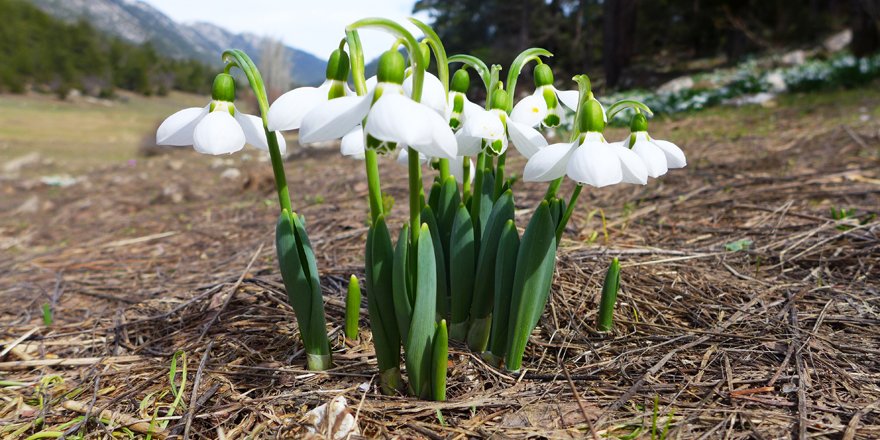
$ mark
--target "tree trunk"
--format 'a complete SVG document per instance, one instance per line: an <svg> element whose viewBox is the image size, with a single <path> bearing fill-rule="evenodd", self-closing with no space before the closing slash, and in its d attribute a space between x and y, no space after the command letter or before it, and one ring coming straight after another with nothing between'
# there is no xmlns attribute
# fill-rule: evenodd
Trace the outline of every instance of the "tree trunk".
<svg viewBox="0 0 880 440"><path fill-rule="evenodd" d="M859 57L870 55L877 52L880 47L880 34L877 23L880 13L880 0L851 0L851 10L850 19L853 33L852 37L851 48L853 54Z"/></svg>
<svg viewBox="0 0 880 440"><path fill-rule="evenodd" d="M632 47L635 36L637 0L605 0L603 7L603 60L607 86L613 87L619 84L623 68L628 65L632 54Z"/></svg>

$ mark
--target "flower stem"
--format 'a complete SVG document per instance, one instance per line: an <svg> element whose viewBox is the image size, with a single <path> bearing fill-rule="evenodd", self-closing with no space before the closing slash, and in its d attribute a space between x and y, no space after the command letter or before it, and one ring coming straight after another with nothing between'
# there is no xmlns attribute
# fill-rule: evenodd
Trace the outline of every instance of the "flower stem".
<svg viewBox="0 0 880 440"><path fill-rule="evenodd" d="M382 215L384 210L379 179L378 156L376 151L372 150L365 150L365 163L368 182L368 186L371 224L375 224L376 220Z"/></svg>
<svg viewBox="0 0 880 440"><path fill-rule="evenodd" d="M412 244L417 243L420 228L421 198L422 189L421 170L418 152L408 146L409 185L410 219L410 225L412 236Z"/></svg>
<svg viewBox="0 0 880 440"><path fill-rule="evenodd" d="M563 180L564 176L552 181L547 190L544 197L545 200L549 201L555 196L559 189Z"/></svg>
<svg viewBox="0 0 880 440"><path fill-rule="evenodd" d="M474 221L475 239L477 238L476 235L479 230L479 217L481 201L482 187L484 179L484 169L486 157L485 153L480 152L477 157L474 185L471 200L471 215Z"/></svg>
<svg viewBox="0 0 880 440"><path fill-rule="evenodd" d="M276 133L269 131L264 122L264 128L268 141L269 150L273 171L275 183L281 209L293 213L283 163L283 158L281 155Z"/></svg>
<svg viewBox="0 0 880 440"><path fill-rule="evenodd" d="M497 199L501 194L503 190L504 182L504 174L507 152L503 152L499 157L496 167L494 186L494 198Z"/></svg>
<svg viewBox="0 0 880 440"><path fill-rule="evenodd" d="M439 167L440 182L444 182L450 174L449 160L441 158L438 162Z"/></svg>
<svg viewBox="0 0 880 440"><path fill-rule="evenodd" d="M462 193L462 200L467 200L467 199L471 192L471 182L470 178L472 170L471 169L471 161L469 157L465 157L463 160L463 170Z"/></svg>
<svg viewBox="0 0 880 440"><path fill-rule="evenodd" d="M576 185L574 190L567 205L566 210L557 227L556 234L557 243L558 243L566 226L572 215L573 211L583 187L582 185Z"/></svg>

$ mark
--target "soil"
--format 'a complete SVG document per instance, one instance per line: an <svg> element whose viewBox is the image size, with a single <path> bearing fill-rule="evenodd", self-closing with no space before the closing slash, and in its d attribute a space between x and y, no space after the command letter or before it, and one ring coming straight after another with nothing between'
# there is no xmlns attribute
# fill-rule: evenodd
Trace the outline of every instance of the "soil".
<svg viewBox="0 0 880 440"><path fill-rule="evenodd" d="M650 130L659 138L677 141L688 155L688 165L644 186L623 185L586 191L561 244L550 301L528 345L520 376L492 368L462 345L451 345L447 403L379 394L365 303L358 340L346 340L341 332L348 275L363 275L362 251L366 234L367 190L362 163L339 157L335 150L308 150L286 163L294 206L305 217L320 269L336 367L323 373L306 372L296 324L275 265L273 238L277 210L270 166L257 151L214 159L185 149L91 170L69 187L49 186L32 179L0 180L0 438L24 438L42 431L109 439L113 432L144 438L152 420L155 438L301 438L305 412L342 394L364 437L416 438L810 438L880 439L880 220L880 118L834 120L861 107L878 108L877 94L859 98L855 91L852 103L805 110L807 97L770 109L743 109L654 122ZM595 321L604 270L615 255L622 263L621 288L612 333L597 333ZM394 229L406 219L406 170L387 160L382 163L383 189L397 201L390 218ZM517 221L522 229L546 186L516 183ZM731 117L741 125L772 116L770 129L734 130L724 126ZM523 158L512 157L507 169L522 170ZM174 353L185 353L186 383L181 387L182 358ZM830 210L847 210L846 218L834 219ZM626 135L616 128L609 139Z"/></svg>

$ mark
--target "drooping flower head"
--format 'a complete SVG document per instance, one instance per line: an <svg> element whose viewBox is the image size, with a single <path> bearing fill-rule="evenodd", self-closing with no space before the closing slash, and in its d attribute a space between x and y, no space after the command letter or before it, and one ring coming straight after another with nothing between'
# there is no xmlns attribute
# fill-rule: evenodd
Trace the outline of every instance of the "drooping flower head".
<svg viewBox="0 0 880 440"><path fill-rule="evenodd" d="M331 54L328 60L324 82L318 87L302 87L286 92L273 102L269 110L267 119L269 128L275 130L292 130L299 129L305 115L320 104L332 99L353 94L347 84L350 66L349 57L344 50L336 49Z"/></svg>
<svg viewBox="0 0 880 440"><path fill-rule="evenodd" d="M681 168L686 166L686 157L682 150L673 143L663 140L653 139L647 132L648 125L646 116L639 111L633 117L630 124L631 134L620 143L625 147L630 149L640 157L646 165L649 176L654 178L664 175L670 168Z"/></svg>
<svg viewBox="0 0 880 440"><path fill-rule="evenodd" d="M468 100L467 96L467 92L470 86L470 76L466 68L461 68L455 72L452 79L447 101L447 117L450 127L454 130L461 128L463 122L468 115L476 111L483 110L480 106Z"/></svg>
<svg viewBox="0 0 880 440"><path fill-rule="evenodd" d="M184 146L191 145L200 153L215 155L232 153L242 149L246 143L250 144L260 149L268 151L268 144L262 118L240 112L234 104L235 83L233 77L225 72L215 76L212 91L212 101L206 106L183 109L166 118L157 130L156 141L158 145ZM286 144L281 134L277 133L279 148L282 154L286 151Z"/></svg>
<svg viewBox="0 0 880 440"><path fill-rule="evenodd" d="M534 127L540 124L545 127L557 127L561 122L564 112L560 102L573 111L577 111L578 101L578 91L574 90L566 91L555 89L553 72L549 65L541 63L534 68L534 80L536 88L534 93L521 100L513 109L511 113L511 119Z"/></svg>
<svg viewBox="0 0 880 440"><path fill-rule="evenodd" d="M437 111L406 96L403 85L405 61L400 53L395 50L389 50L380 57L376 86L364 96L347 96L327 101L318 105L303 118L300 130L300 140L304 143L320 142L346 137L343 141L343 155L361 155L365 149L376 151L381 154L391 153L399 146L409 146L430 157L452 158L456 156L455 139L446 121ZM359 125L366 119L361 135Z"/></svg>
<svg viewBox="0 0 880 440"><path fill-rule="evenodd" d="M490 110L477 109L467 114L461 129L456 135L460 154L465 155L474 155L483 152L491 156L498 156L504 153L507 149L509 141L513 142L518 151L526 157L530 157L547 145L546 139L536 130L531 126L514 120L507 115L506 110L509 98L506 91L500 88L492 92Z"/></svg>
<svg viewBox="0 0 880 440"><path fill-rule="evenodd" d="M602 133L605 127L605 116L603 108L590 92L587 83L585 97L578 111L577 129L580 134L572 143L559 143L547 146L531 157L525 168L523 178L527 181L550 181L566 175L579 184L601 187L623 182L639 184L646 184L648 175L646 167L638 155L620 144L608 144Z"/></svg>

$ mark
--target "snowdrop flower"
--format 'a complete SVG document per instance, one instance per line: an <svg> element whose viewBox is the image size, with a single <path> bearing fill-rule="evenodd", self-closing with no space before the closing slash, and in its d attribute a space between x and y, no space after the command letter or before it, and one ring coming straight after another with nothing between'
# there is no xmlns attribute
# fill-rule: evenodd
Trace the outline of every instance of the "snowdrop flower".
<svg viewBox="0 0 880 440"><path fill-rule="evenodd" d="M157 130L156 141L158 145L184 146L191 145L200 153L215 155L232 153L242 149L246 143L268 152L268 143L263 123L261 118L238 111L234 104L234 79L230 74L221 73L215 79L212 92L212 100L207 106L183 109L166 118ZM277 132L279 147L282 154L287 150L283 136Z"/></svg>
<svg viewBox="0 0 880 440"><path fill-rule="evenodd" d="M394 50L385 52L380 58L376 87L364 96L346 96L330 100L317 106L303 118L300 128L300 140L304 143L321 142L346 137L343 153L358 154L358 144L385 155L400 146L408 146L430 157L453 158L457 155L455 139L445 120L437 111L406 96L404 88L404 60L401 54ZM365 118L366 122L359 136L358 126Z"/></svg>
<svg viewBox="0 0 880 440"><path fill-rule="evenodd" d="M647 131L647 118L641 113L637 113L633 118L631 124L631 135L621 143L625 148L629 148L640 157L646 166L648 172L648 176L656 178L665 174L669 168L681 168L686 166L686 158L682 150L671 142L651 138Z"/></svg>
<svg viewBox="0 0 880 440"><path fill-rule="evenodd" d="M458 141L459 154L467 156L475 155L482 151L492 156L502 155L507 149L509 141L513 142L518 151L526 157L530 157L547 145L547 141L539 132L529 125L512 120L504 110L507 104L508 94L502 89L493 91L492 102L493 108L489 110L475 109L469 112L463 123L460 131L455 134Z"/></svg>
<svg viewBox="0 0 880 440"><path fill-rule="evenodd" d="M447 112L445 116L449 122L450 127L454 130L459 129L467 115L483 109L478 105L468 100L466 93L470 85L470 79L468 71L464 68L460 68L453 76L450 89L447 100Z"/></svg>
<svg viewBox="0 0 880 440"><path fill-rule="evenodd" d="M292 130L299 129L305 115L319 105L332 99L339 97L353 95L347 84L347 79L349 72L349 58L345 51L336 48L332 53L328 61L324 83L318 87L302 87L286 92L272 103L267 116L268 126L271 130Z"/></svg>
<svg viewBox="0 0 880 440"><path fill-rule="evenodd" d="M563 108L558 104L561 103L573 111L577 110L579 95L578 90L563 91L556 89L553 85L554 81L552 69L546 64L538 64L534 70L535 92L520 101L513 109L511 113L512 120L534 127L540 124L545 127L555 127L559 125L564 113Z"/></svg>
<svg viewBox="0 0 880 440"><path fill-rule="evenodd" d="M647 184L648 170L637 154L620 144L609 144L602 135L605 126L602 108L595 99L591 98L584 103L579 125L582 133L575 142L553 144L542 149L530 158L526 165L523 177L524 181L550 181L566 175L580 185L590 185L596 187L602 187L623 182L639 184Z"/></svg>

